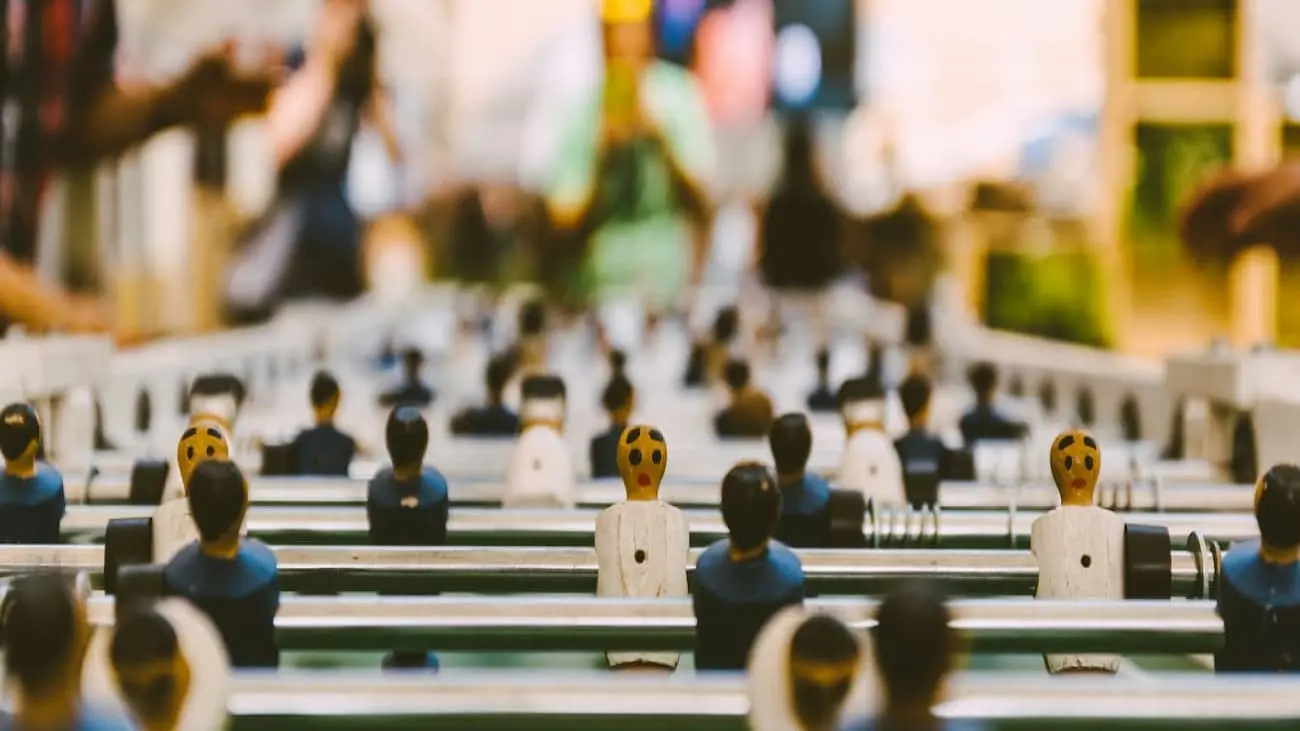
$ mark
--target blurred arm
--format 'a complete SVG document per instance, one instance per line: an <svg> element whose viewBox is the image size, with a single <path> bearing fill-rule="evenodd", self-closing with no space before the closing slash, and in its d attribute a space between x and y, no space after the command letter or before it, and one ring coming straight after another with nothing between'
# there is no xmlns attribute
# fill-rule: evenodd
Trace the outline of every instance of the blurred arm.
<svg viewBox="0 0 1300 731"><path fill-rule="evenodd" d="M276 168L282 167L306 145L319 128L332 101L336 79L336 66L326 57L322 59L322 54L309 53L303 66L297 71L273 94L266 118L266 128Z"/></svg>
<svg viewBox="0 0 1300 731"><path fill-rule="evenodd" d="M402 152L392 112L392 102L387 90L382 84L380 79L376 76L373 92L367 108L367 114L368 118L382 138L387 153L392 163L399 164L402 160Z"/></svg>

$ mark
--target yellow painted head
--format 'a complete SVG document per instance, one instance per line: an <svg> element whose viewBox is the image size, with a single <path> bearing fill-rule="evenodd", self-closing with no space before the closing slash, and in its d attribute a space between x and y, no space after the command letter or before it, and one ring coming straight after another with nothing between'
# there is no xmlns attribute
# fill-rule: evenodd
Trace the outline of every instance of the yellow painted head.
<svg viewBox="0 0 1300 731"><path fill-rule="evenodd" d="M653 0L600 0L600 13L602 22L609 24L634 23L640 23L649 20L653 11Z"/></svg>
<svg viewBox="0 0 1300 731"><path fill-rule="evenodd" d="M1060 433L1052 441L1050 457L1051 474L1064 504L1090 504L1097 484L1101 465L1101 455L1096 440L1089 434L1081 430L1071 429Z"/></svg>
<svg viewBox="0 0 1300 731"><path fill-rule="evenodd" d="M667 444L661 431L654 427L646 425L632 425L623 431L618 446L617 463L629 500L654 500L658 498L659 489L665 473L668 459Z"/></svg>
<svg viewBox="0 0 1300 731"><path fill-rule="evenodd" d="M226 429L217 420L199 419L192 422L182 435L177 446L177 463L182 485L187 485L194 468L201 461L214 458L228 459L230 450Z"/></svg>
<svg viewBox="0 0 1300 731"><path fill-rule="evenodd" d="M189 694L192 676L191 669L174 628L167 618L152 609L132 613L122 620L115 629L110 648L110 662L119 693L146 730L176 728Z"/></svg>

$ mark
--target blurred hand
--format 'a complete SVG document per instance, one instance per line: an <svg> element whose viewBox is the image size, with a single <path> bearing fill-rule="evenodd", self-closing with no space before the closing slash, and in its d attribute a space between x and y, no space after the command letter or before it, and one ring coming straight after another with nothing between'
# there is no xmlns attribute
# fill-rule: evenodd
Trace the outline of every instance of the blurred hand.
<svg viewBox="0 0 1300 731"><path fill-rule="evenodd" d="M51 325L58 330L74 333L99 333L109 331L111 326L109 315L102 302L96 297L84 295L67 295L56 304Z"/></svg>
<svg viewBox="0 0 1300 731"><path fill-rule="evenodd" d="M264 68L253 71L238 71L233 61L233 45L227 44L199 57L190 68L169 91L165 100L173 118L186 125L223 127L240 116L261 113L266 109L271 91L279 75L269 62Z"/></svg>
<svg viewBox="0 0 1300 731"><path fill-rule="evenodd" d="M1184 240L1196 253L1215 258L1232 257L1239 249L1258 243L1266 243L1289 250L1297 244L1295 224L1300 217L1300 163L1289 163L1263 174L1248 175L1225 173L1213 179L1199 191L1185 210L1181 227Z"/></svg>
<svg viewBox="0 0 1300 731"><path fill-rule="evenodd" d="M353 50L357 36L357 28L364 16L364 4L355 0L333 0L324 4L316 28L316 32L312 52L317 53L332 66L336 67L341 64Z"/></svg>

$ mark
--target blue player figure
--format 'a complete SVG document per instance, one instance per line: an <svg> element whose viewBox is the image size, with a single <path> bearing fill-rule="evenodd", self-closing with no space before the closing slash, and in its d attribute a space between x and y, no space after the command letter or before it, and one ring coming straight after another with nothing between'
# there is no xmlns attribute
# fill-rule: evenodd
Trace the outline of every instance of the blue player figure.
<svg viewBox="0 0 1300 731"><path fill-rule="evenodd" d="M791 413L779 417L773 424L768 436L782 498L781 516L774 537L793 548L828 548L830 525L828 510L831 488L821 476L805 472L812 445L812 435L807 419L803 414Z"/></svg>
<svg viewBox="0 0 1300 731"><path fill-rule="evenodd" d="M516 363L513 353L506 352L492 356L486 368L485 377L488 403L481 407L470 407L454 415L450 423L450 430L453 435L473 437L497 437L506 438L516 436L520 429L519 416L504 403L504 393L516 369Z"/></svg>
<svg viewBox="0 0 1300 731"><path fill-rule="evenodd" d="M624 373L626 358L622 351L614 350L609 357L613 374L602 394L602 405L611 420L609 429L593 437L590 443L590 459L591 477L596 479L618 477L620 473L617 462L620 438L627 427L635 404L635 388Z"/></svg>
<svg viewBox="0 0 1300 731"><path fill-rule="evenodd" d="M5 461L4 475L0 480L0 544L57 544L61 542L60 526L65 513L66 501L62 476L56 469L38 460L42 439L41 426L35 410L25 402L6 406L0 413L0 451Z"/></svg>
<svg viewBox="0 0 1300 731"><path fill-rule="evenodd" d="M315 426L300 432L293 442L293 452L297 457L297 474L305 476L319 476L348 477L351 463L357 451L357 444L352 437L338 429L334 424L341 397L341 391L337 381L329 372L319 371L313 377L310 388L310 396L314 417Z"/></svg>
<svg viewBox="0 0 1300 731"><path fill-rule="evenodd" d="M1255 514L1260 534L1260 539L1236 545L1223 556L1218 601L1218 612L1224 622L1224 645L1216 656L1215 672L1300 672L1300 466L1281 464L1273 467L1258 480L1255 493Z"/></svg>
<svg viewBox="0 0 1300 731"><path fill-rule="evenodd" d="M763 437L769 431L774 415L773 407L768 395L752 384L750 365L741 359L732 359L726 363L723 375L730 397L728 405L714 416L714 427L716 435L721 438Z"/></svg>
<svg viewBox="0 0 1300 731"><path fill-rule="evenodd" d="M929 380L924 375L914 374L907 377L898 388L899 398L909 423L909 430L894 442L903 471L904 485L907 500L913 508L934 507L939 503L939 488L941 480L948 479L947 466L951 460L950 451L942 440L928 430L928 424L932 390Z"/></svg>
<svg viewBox="0 0 1300 731"><path fill-rule="evenodd" d="M1025 425L1002 414L993 403L996 395L998 376L996 368L992 363L983 362L973 365L968 371L968 380L975 394L976 405L960 419L959 426L965 447L969 449L981 441L1002 441L1019 439L1025 432Z"/></svg>
<svg viewBox="0 0 1300 731"><path fill-rule="evenodd" d="M938 731L979 731L980 725L972 722L945 720L935 716L933 709L942 699L945 679L954 667L956 655L962 650L963 641L950 625L950 613L941 594L924 584L906 584L887 595L877 609L875 626L871 631L876 667L883 693L881 707L874 718L861 719L845 726L845 731L911 731L919 729Z"/></svg>
<svg viewBox="0 0 1300 731"><path fill-rule="evenodd" d="M424 362L424 357L420 349L411 347L404 350L401 355L403 372L401 384L380 396L380 405L387 407L410 405L422 408L427 407L433 402L436 395L432 388L423 382L421 375Z"/></svg>
<svg viewBox="0 0 1300 731"><path fill-rule="evenodd" d="M805 580L801 563L794 553L772 538L781 514L781 491L767 468L757 463L740 463L727 472L722 484L721 509L730 537L714 543L698 558L693 578L693 604L696 621L695 664L699 670L741 670L745 668L751 645L767 620L787 606L802 604L805 594Z"/></svg>
<svg viewBox="0 0 1300 731"><path fill-rule="evenodd" d="M164 576L167 592L189 600L209 617L221 635L234 668L278 666L279 652L275 635L275 618L280 602L277 561L271 550L258 540L241 537L248 501L248 488L244 475L232 461L210 458L195 467L187 485L190 511L200 538L179 551L165 567Z"/></svg>
<svg viewBox="0 0 1300 731"><path fill-rule="evenodd" d="M830 364L830 354L828 349L822 348L816 353L817 384L814 391L810 393L807 399L807 405L810 412L838 412L838 401L836 392L830 386L829 370Z"/></svg>
<svg viewBox="0 0 1300 731"><path fill-rule="evenodd" d="M439 471L423 464L429 438L427 423L418 409L407 406L393 409L386 426L386 443L393 466L380 470L368 484L367 511L370 542L375 545L402 546L442 546L446 540L449 503L447 482ZM423 651L397 651L386 656L383 662L384 668L419 668L438 669L439 663L435 654Z"/></svg>
<svg viewBox="0 0 1300 731"><path fill-rule="evenodd" d="M0 712L0 729L56 729L60 731L126 731L133 727L125 718L106 709L92 708L82 700L83 667L92 632L82 600L65 577L55 574L39 574L17 578L6 593L0 611L0 639L6 683L13 691L12 711Z"/></svg>

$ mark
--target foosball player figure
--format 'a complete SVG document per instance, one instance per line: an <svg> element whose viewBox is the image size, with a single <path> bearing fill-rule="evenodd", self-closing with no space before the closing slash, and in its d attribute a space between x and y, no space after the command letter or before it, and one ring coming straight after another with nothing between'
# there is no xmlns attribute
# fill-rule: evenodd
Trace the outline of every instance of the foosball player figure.
<svg viewBox="0 0 1300 731"><path fill-rule="evenodd" d="M19 729L55 729L73 731L126 731L133 727L127 719L106 709L94 708L85 703L82 696L83 667L92 631L82 601L63 576L50 573L20 577L11 584L0 607L0 646L2 650L6 684L12 691L12 702L0 716L0 727Z"/></svg>
<svg viewBox="0 0 1300 731"><path fill-rule="evenodd" d="M548 366L546 330L547 326L545 304L540 300L529 300L521 305L518 315L518 328L517 355L521 371L527 374L546 372Z"/></svg>
<svg viewBox="0 0 1300 731"><path fill-rule="evenodd" d="M838 396L841 414L846 431L846 441L842 461L837 477L838 487L859 492L877 507L901 507L906 501L901 461L893 442L883 429L887 395L876 377L861 377L842 383Z"/></svg>
<svg viewBox="0 0 1300 731"><path fill-rule="evenodd" d="M356 441L349 435L338 429L334 424L341 398L341 391L337 381L329 372L319 371L313 377L310 388L310 394L315 426L300 432L293 441L292 450L297 459L296 474L304 476L348 477L351 463L357 451Z"/></svg>
<svg viewBox="0 0 1300 731"><path fill-rule="evenodd" d="M232 374L224 373L214 373L198 376L192 384L186 397L187 410L191 422L204 418L217 421L223 427L228 439L233 439L236 422L246 397L246 388L242 380Z"/></svg>
<svg viewBox="0 0 1300 731"><path fill-rule="evenodd" d="M881 708L874 717L851 722L844 727L845 731L889 731L895 729L931 729L935 731L979 731L983 726L973 722L940 719L932 711L943 699L945 681L965 644L951 625L951 617L942 594L923 584L907 584L888 594L877 609L876 624L871 630L876 670L884 696L880 701Z"/></svg>
<svg viewBox="0 0 1300 731"><path fill-rule="evenodd" d="M556 376L530 376L524 381L521 391L521 417L523 428L512 456L506 480L506 490L502 500L505 507L573 507L576 502L576 488L570 453L562 435L566 416L566 392L564 382Z"/></svg>
<svg viewBox="0 0 1300 731"><path fill-rule="evenodd" d="M829 370L830 362L830 353L828 349L822 347L816 354L817 381L815 389L808 395L807 403L809 411L814 413L825 412L834 412L837 408L837 401L835 392L830 388Z"/></svg>
<svg viewBox="0 0 1300 731"><path fill-rule="evenodd" d="M742 360L734 359L726 363L725 378L730 400L728 406L715 416L714 425L717 436L721 438L749 438L766 436L774 417L773 406L768 396L752 384L749 364Z"/></svg>
<svg viewBox="0 0 1300 731"><path fill-rule="evenodd" d="M202 418L186 428L177 444L177 463L181 484L181 495L160 504L150 520L150 527L153 563L167 563L179 550L199 539L191 513L187 487L196 466L202 462L213 459L230 459L230 444L224 428L217 422Z"/></svg>
<svg viewBox="0 0 1300 731"><path fill-rule="evenodd" d="M275 636L275 618L280 602L277 561L271 550L259 541L242 537L243 523L248 505L248 487L243 474L234 463L226 460L204 460L195 467L188 484L188 501L199 538L176 554L166 566L164 576L168 593L188 599L209 617L222 637L232 667L278 667L279 652Z"/></svg>
<svg viewBox="0 0 1300 731"><path fill-rule="evenodd" d="M983 362L973 365L967 372L968 381L974 392L976 405L959 420L959 427L962 434L964 446L969 449L980 441L1004 441L1021 439L1026 430L1026 426L1002 414L994 404L997 391L998 373L993 363Z"/></svg>
<svg viewBox="0 0 1300 731"><path fill-rule="evenodd" d="M838 731L849 698L861 675L863 650L857 637L842 621L825 614L810 614L799 607L784 610L767 623L757 639L749 660L746 682L750 704L749 728L753 731Z"/></svg>
<svg viewBox="0 0 1300 731"><path fill-rule="evenodd" d="M143 731L179 731L219 729L225 727L229 685L229 666L219 633L204 614L185 600L165 599L155 604L136 608L119 618L108 641L97 636L92 646L108 644L97 651L106 655L114 686Z"/></svg>
<svg viewBox="0 0 1300 731"><path fill-rule="evenodd" d="M894 442L902 466L905 491L908 502L915 509L926 507L935 508L939 503L939 488L942 480L949 479L947 467L953 460L951 452L940 438L928 431L929 413L932 395L931 383L924 375L914 374L905 379L898 389L900 401L909 423L909 428L906 434Z"/></svg>
<svg viewBox="0 0 1300 731"><path fill-rule="evenodd" d="M424 409L434 401L435 393L432 388L423 382L421 373L424 363L423 353L417 348L411 347L404 350L401 355L402 365L402 381L400 385L380 396L380 405L386 407L409 405Z"/></svg>
<svg viewBox="0 0 1300 731"><path fill-rule="evenodd" d="M1217 610L1224 623L1224 645L1216 655L1215 672L1250 672L1267 673L1300 671L1300 467L1282 463L1270 469L1258 480L1255 493L1255 514L1261 538L1234 546L1222 558Z"/></svg>
<svg viewBox="0 0 1300 731"><path fill-rule="evenodd" d="M66 508L63 478L57 470L37 458L42 439L41 425L34 409L24 402L6 406L0 413L0 451L5 461L4 475L0 480L0 543L53 545L61 543L61 524Z"/></svg>
<svg viewBox="0 0 1300 731"><path fill-rule="evenodd" d="M597 592L598 596L639 598L684 597L688 594L687 571L689 548L689 530L683 513L677 508L659 499L659 492L668 461L668 448L662 432L652 426L636 425L626 430L617 446L617 465L625 487L626 500L604 509L596 519L595 544L599 567ZM678 653L611 653L606 654L610 666L617 670L649 670L670 671L677 666Z"/></svg>
<svg viewBox="0 0 1300 731"><path fill-rule="evenodd" d="M806 473L806 465L811 452L812 436L806 417L799 413L784 414L774 421L768 436L776 470L776 476L782 496L782 512L774 537L789 546L800 548L828 548L830 521L828 513L831 494L831 487L821 476Z"/></svg>
<svg viewBox="0 0 1300 731"><path fill-rule="evenodd" d="M519 417L504 403L504 394L507 386L514 374L516 363L514 356L508 352L495 355L489 360L485 372L487 403L481 407L469 407L454 415L449 426L452 435L470 437L512 437L518 434L520 427Z"/></svg>
<svg viewBox="0 0 1300 731"><path fill-rule="evenodd" d="M773 476L762 464L742 463L728 471L722 482L721 511L730 537L714 543L698 558L693 576L693 604L696 623L694 653L696 668L702 670L741 670L745 667L752 644L765 623L786 606L802 605L805 595L805 581L801 562L792 551L772 538L781 514L781 494Z"/></svg>
<svg viewBox="0 0 1300 731"><path fill-rule="evenodd" d="M723 375L724 367L729 357L730 349L739 329L739 313L735 307L726 307L718 312L712 326L710 339L698 339L692 344L686 373L683 380L684 384L687 388L695 388L707 386L717 382Z"/></svg>
<svg viewBox="0 0 1300 731"><path fill-rule="evenodd" d="M610 428L592 438L590 445L590 460L591 478L598 479L619 476L620 472L618 461L621 439L629 421L635 404L635 389L624 373L625 355L620 351L616 350L611 352L610 361L613 373L602 394L602 405L610 419Z"/></svg>

